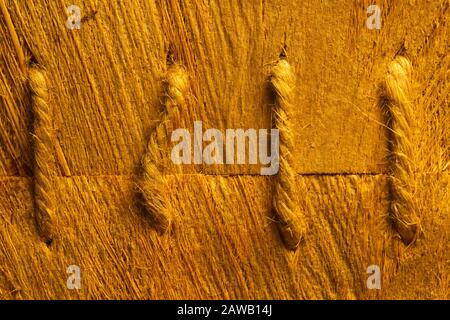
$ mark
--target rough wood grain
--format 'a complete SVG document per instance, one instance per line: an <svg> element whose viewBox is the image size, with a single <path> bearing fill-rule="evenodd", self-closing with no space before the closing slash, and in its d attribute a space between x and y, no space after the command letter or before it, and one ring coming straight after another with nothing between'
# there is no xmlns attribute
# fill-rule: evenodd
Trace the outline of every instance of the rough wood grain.
<svg viewBox="0 0 450 320"><path fill-rule="evenodd" d="M449 298L450 193L449 188L450 136L450 95L449 0L406 1L382 0L375 2L382 7L382 30L368 30L365 25L369 0L341 1L193 1L129 1L77 0L85 18L80 30L67 30L66 1L5 1L28 60L45 67L54 117L55 139L53 153L58 163L55 194L59 201L55 214L56 239L50 248L40 241L32 220L30 119L30 96L2 15L0 22L0 299L50 298L135 298L139 299L184 298L282 298L291 299L320 298L368 299L377 298ZM159 119L163 75L169 50L187 70L191 85L188 100L190 113L185 115L184 123L202 120L207 128L270 128L273 99L267 87L269 71L284 45L296 73L295 136L296 203L307 212L309 231L303 245L294 253L285 250L271 215L271 178L256 176L258 168L247 166L191 166L178 171L167 165L171 186L166 195L176 209L174 233L162 237L155 233L140 206L135 183L148 136ZM389 62L401 50L413 63L419 129L413 138L419 150L417 199L424 235L413 247L404 247L387 220L386 130L380 105L379 88ZM82 269L82 291L66 290L66 267L77 263ZM366 289L367 267L374 263L382 268L382 290Z"/></svg>

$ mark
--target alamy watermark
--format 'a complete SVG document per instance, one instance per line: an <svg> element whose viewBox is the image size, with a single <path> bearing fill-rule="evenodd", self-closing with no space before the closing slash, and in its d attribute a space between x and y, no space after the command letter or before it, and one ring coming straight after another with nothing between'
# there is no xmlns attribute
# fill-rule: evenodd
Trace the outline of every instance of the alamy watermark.
<svg viewBox="0 0 450 320"><path fill-rule="evenodd" d="M69 276L66 283L68 289L73 290L77 290L81 289L81 270L79 266L75 265L69 265L66 271L69 275Z"/></svg>
<svg viewBox="0 0 450 320"><path fill-rule="evenodd" d="M367 9L367 14L369 14L369 15L366 21L366 25L369 30L375 30L373 29L380 30L381 28L381 10L379 6L375 5L369 5Z"/></svg>
<svg viewBox="0 0 450 320"><path fill-rule="evenodd" d="M68 29L72 30L81 28L81 10L79 6L75 5L70 5L67 9L67 13L69 16L65 24Z"/></svg>
<svg viewBox="0 0 450 320"><path fill-rule="evenodd" d="M381 289L381 274L380 267L377 265L369 265L367 269L367 273L370 274L370 275L367 280L366 284L368 289Z"/></svg>
<svg viewBox="0 0 450 320"><path fill-rule="evenodd" d="M267 167L262 167L260 171L261 175L274 175L278 173L279 167L279 129L258 129L226 129L224 133L216 128L208 129L203 132L203 125L202 121L194 121L193 130L192 135L187 128L183 128L177 129L172 132L171 141L178 143L171 149L171 159L173 163L177 165L188 164L205 164L209 165L218 164L259 164ZM208 144L204 148L204 141Z"/></svg>
<svg viewBox="0 0 450 320"><path fill-rule="evenodd" d="M66 11L68 15L68 19L67 19L65 24L68 29L73 30L81 28L82 19L81 14L81 10L79 6L74 4L72 4L67 7ZM367 14L369 15L366 21L366 25L369 30L381 30L381 9L378 5L372 4L367 7Z"/></svg>

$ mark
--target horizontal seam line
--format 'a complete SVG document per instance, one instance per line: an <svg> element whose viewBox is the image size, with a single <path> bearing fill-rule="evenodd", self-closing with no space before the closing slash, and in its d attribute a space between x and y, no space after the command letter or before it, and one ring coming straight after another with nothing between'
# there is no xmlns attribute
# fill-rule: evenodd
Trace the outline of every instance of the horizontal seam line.
<svg viewBox="0 0 450 320"><path fill-rule="evenodd" d="M208 176L227 177L244 176L269 177L274 177L277 175L263 175L255 173L237 173L225 174L203 173L163 173L160 175L173 176ZM315 176L389 176L389 173L357 173L346 172L342 173L297 173L296 176L314 177ZM139 176L134 174L100 174L98 175L78 175L62 176L64 175L52 176L55 178L80 178L85 177L87 178L96 177L100 178L115 177L131 178ZM4 176L0 176L0 179L32 179L32 176L10 176L6 175ZM443 174L448 173L444 171L442 172L431 172L415 173L418 174L424 174L428 175L435 174Z"/></svg>

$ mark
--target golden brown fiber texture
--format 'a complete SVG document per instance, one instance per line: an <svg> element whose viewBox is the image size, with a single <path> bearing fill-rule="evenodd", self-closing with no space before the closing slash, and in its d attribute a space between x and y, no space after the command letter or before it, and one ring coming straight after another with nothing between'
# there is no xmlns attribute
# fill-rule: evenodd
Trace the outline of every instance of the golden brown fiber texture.
<svg viewBox="0 0 450 320"><path fill-rule="evenodd" d="M181 112L180 108L184 105L185 99L184 97L188 88L188 78L184 69L176 63L169 66L164 82L164 108L161 121L152 132L148 141L147 150L142 161L143 171L140 183L140 188L143 196L146 209L156 229L162 233L166 232L170 227L172 223L171 210L170 203L166 194L169 190L168 180L164 173L164 160L167 159L165 150L162 144L167 143L170 139L172 121L175 118L180 119Z"/></svg>
<svg viewBox="0 0 450 320"><path fill-rule="evenodd" d="M52 219L55 203L53 187L54 166L55 162L53 156L52 139L52 111L48 101L48 91L44 71L33 65L29 70L29 83L32 96L32 107L34 115L34 131L33 135L34 141L34 157L33 182L35 210L35 218L39 234L46 243L50 244L54 237L54 233L52 223Z"/></svg>
<svg viewBox="0 0 450 320"><path fill-rule="evenodd" d="M300 207L296 204L294 199L295 181L295 171L292 166L293 158L294 143L292 118L293 116L293 97L295 85L295 76L292 67L286 59L281 58L272 69L270 79L276 94L275 121L275 125L279 132L279 171L276 178L276 182L274 187L273 204L278 220L279 229L285 244L289 249L296 249L303 237L306 229L304 217Z"/></svg>
<svg viewBox="0 0 450 320"><path fill-rule="evenodd" d="M27 73L26 72L26 59L23 51L16 31L13 24L8 10L4 1L5 0L0 0L0 9L2 13L6 23L7 28L14 46L17 57L18 63L23 74Z"/></svg>
<svg viewBox="0 0 450 320"><path fill-rule="evenodd" d="M31 97L5 17L0 13L0 299L450 299L450 280L450 66L450 6L448 0L413 1L409 0L377 1L382 13L382 29L369 31L365 25L372 0L344 0L310 1L276 0L254 1L224 0L132 1L80 0L82 29L66 29L67 6L73 2L41 0L26 1L4 0L26 58L32 56L45 71L55 133L54 148L56 167L54 190L57 203L52 221L56 237L49 250L37 233L33 213L31 125L32 112ZM189 88L180 122L176 119L178 107L168 111L173 128L192 129L193 121L202 120L205 128L270 129L274 95L267 88L271 66L278 59L282 42L289 46L288 62L295 71L296 85L293 96L292 130L295 143L291 165L296 173L294 196L295 205L303 209L307 231L296 251L286 250L276 223L272 221L275 177L260 176L260 165L173 165L158 158L158 167L169 183L168 189L157 188L171 208L172 225L176 230L166 237L154 232L136 187L142 171L142 158L155 124L162 123L161 108L165 106L161 88L167 73L166 56L170 47L189 76ZM386 129L378 84L386 78L387 66L402 46L413 66L413 78L419 94L414 101L420 135L411 141L418 148L415 202L423 233L413 247L405 246L389 220L389 164L386 160ZM375 264L381 270L381 290L367 288L367 268ZM69 265L81 267L81 290L72 290L67 287ZM157 133L158 156L167 158L166 135Z"/></svg>
<svg viewBox="0 0 450 320"><path fill-rule="evenodd" d="M410 61L406 58L402 56L398 56L389 64L387 74L385 80L385 87L388 100L388 113L390 128L390 146L391 154L390 156L391 170L389 179L390 183L390 193L391 197L390 214L396 229L400 235L404 243L409 244L415 240L420 229L420 225L417 214L417 208L414 197L415 185L415 173L414 164L415 148L411 141L412 136L416 127L415 113L411 99L412 95L412 88L411 75L412 67Z"/></svg>

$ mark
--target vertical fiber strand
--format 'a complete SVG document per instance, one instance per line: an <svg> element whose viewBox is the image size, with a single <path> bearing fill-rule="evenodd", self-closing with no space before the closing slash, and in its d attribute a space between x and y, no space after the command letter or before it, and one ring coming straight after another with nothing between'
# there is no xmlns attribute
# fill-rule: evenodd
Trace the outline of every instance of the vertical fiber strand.
<svg viewBox="0 0 450 320"><path fill-rule="evenodd" d="M170 203L165 199L169 191L167 178L158 165L164 157L159 141L170 141L170 131L171 115L181 113L177 109L184 105L186 92L188 87L188 78L187 74L183 68L176 64L171 64L168 69L164 82L164 92L165 96L164 103L165 110L163 111L161 121L152 132L148 141L147 148L142 160L143 171L140 178L139 187L141 191L146 209L156 229L162 234L172 227L173 217L171 216Z"/></svg>
<svg viewBox="0 0 450 320"><path fill-rule="evenodd" d="M400 235L404 244L411 244L417 237L420 226L417 215L417 209L413 194L415 186L414 169L414 147L411 141L413 135L415 124L415 116L411 100L412 86L411 75L412 67L410 61L406 58L402 56L398 56L389 64L387 74L385 78L385 86L387 101L390 133L390 173L389 180L391 201L390 206L390 216L396 230Z"/></svg>
<svg viewBox="0 0 450 320"><path fill-rule="evenodd" d="M12 21L11 17L4 1L5 0L0 0L0 10L1 10L5 20L7 28L11 36L16 53L18 61L19 66L21 70L24 75L26 74L26 60L25 55L21 46L17 33L13 24Z"/></svg>
<svg viewBox="0 0 450 320"><path fill-rule="evenodd" d="M54 207L53 179L54 159L52 149L53 142L52 135L52 110L48 103L48 93L45 75L43 71L34 65L29 68L29 84L32 96L32 107L34 116L33 135L34 159L34 166L33 170L34 174L33 181L35 212L35 218L39 234L47 244L51 243L54 237L52 222Z"/></svg>
<svg viewBox="0 0 450 320"><path fill-rule="evenodd" d="M303 214L296 205L294 200L295 180L296 175L292 165L294 161L292 153L294 149L293 125L292 121L293 111L293 107L292 103L295 85L295 78L293 70L291 66L285 58L281 57L271 71L270 79L276 95L275 118L275 125L279 132L280 141L279 142L279 170L274 188L273 203L275 213L278 219L278 225L280 233L287 248L295 250L303 238L306 227Z"/></svg>

